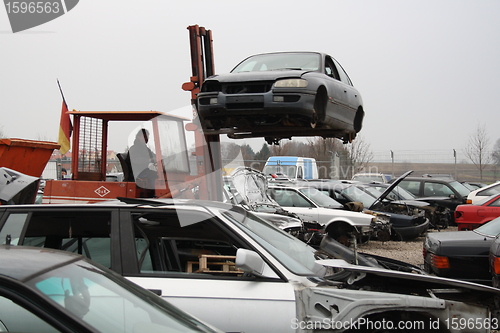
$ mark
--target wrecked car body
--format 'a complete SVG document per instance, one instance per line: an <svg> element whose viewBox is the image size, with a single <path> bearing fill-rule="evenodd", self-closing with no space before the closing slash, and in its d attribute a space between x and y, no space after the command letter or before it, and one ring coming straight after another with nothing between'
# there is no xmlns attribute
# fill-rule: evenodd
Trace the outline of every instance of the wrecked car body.
<svg viewBox="0 0 500 333"><path fill-rule="evenodd" d="M304 221L316 222L320 224L325 233L330 235L335 239L345 245L349 245L355 242L361 242L371 238L385 240L390 232L391 226L388 215L380 213L368 213L343 210L343 205L314 188L305 186L285 186L273 184L269 186L269 192L272 198L281 206L285 209L293 212L300 216Z"/></svg>
<svg viewBox="0 0 500 333"><path fill-rule="evenodd" d="M35 202L39 186L40 179L37 177L30 176L14 170L4 167L0 167L0 205L5 204L26 204Z"/></svg>
<svg viewBox="0 0 500 333"><path fill-rule="evenodd" d="M391 184L386 184L374 183L366 184L353 181L311 182L310 181L309 186L319 189L344 205L346 208L351 210L355 208L370 212L375 212L384 213L390 216L390 221L392 225L391 239L396 240L410 240L425 234L430 225L430 221L429 216L435 211L426 203L421 201L407 200L394 200L401 198L397 186L398 182L412 172L409 171ZM362 205L354 205L357 202Z"/></svg>
<svg viewBox="0 0 500 333"><path fill-rule="evenodd" d="M372 326L387 323L393 329L402 322L424 324L423 331L460 332L451 322L455 319L489 321L498 320L494 299L500 295L500 290L491 287L403 271L385 269L369 259L357 261L371 263L364 266L337 260L330 247L324 247L319 251L241 207L215 202L197 200L129 199L136 203L112 202L95 205L22 205L0 206L0 243L55 248L83 254L141 286L151 290L185 311L226 332L350 332L354 331L381 332L380 328ZM487 332L487 329L474 326L468 332Z"/></svg>
<svg viewBox="0 0 500 333"><path fill-rule="evenodd" d="M237 167L230 175L224 177L224 186L226 201L234 205L239 205L279 228L310 244L319 244L323 236L322 227L320 224L314 221L304 221L296 214L290 211L284 209L268 195L268 184L266 176L261 172L248 167Z"/></svg>

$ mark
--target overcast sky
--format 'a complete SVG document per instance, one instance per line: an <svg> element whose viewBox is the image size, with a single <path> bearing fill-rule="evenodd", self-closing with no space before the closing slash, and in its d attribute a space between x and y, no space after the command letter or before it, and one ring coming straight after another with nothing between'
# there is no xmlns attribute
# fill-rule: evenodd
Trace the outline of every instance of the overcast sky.
<svg viewBox="0 0 500 333"><path fill-rule="evenodd" d="M189 106L190 94L180 88L191 76L189 41L187 26L197 24L213 31L216 73L227 72L242 59L255 53L294 50L322 51L331 55L340 62L362 95L366 114L361 136L375 152L394 150L461 150L478 125L484 125L493 143L499 138L500 113L497 102L500 88L500 0L458 0L406 1L402 0L296 1L284 0L251 1L81 0L72 10L57 19L23 32L12 34L5 8L0 10L0 130L7 137L56 141L62 100L55 79L60 80L69 108L81 110L155 110L166 112ZM110 149L124 150L126 134L115 133ZM260 147L265 140L255 139L253 145Z"/></svg>

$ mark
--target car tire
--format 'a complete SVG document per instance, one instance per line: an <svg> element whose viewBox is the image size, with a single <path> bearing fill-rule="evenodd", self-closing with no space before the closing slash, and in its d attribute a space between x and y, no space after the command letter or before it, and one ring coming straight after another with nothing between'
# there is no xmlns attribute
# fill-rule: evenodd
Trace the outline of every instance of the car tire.
<svg viewBox="0 0 500 333"><path fill-rule="evenodd" d="M311 127L314 128L319 124L323 123L325 121L326 113L327 101L328 97L326 89L324 86L320 86L317 91L316 96L314 103L314 111L313 116L311 120ZM313 127L313 123L314 121L314 125Z"/></svg>
<svg viewBox="0 0 500 333"><path fill-rule="evenodd" d="M358 233L356 229L352 226L344 222L337 222L332 225L328 227L327 233L334 239L348 248L352 243L353 236L354 237L358 238Z"/></svg>
<svg viewBox="0 0 500 333"><path fill-rule="evenodd" d="M356 113L354 120L354 124L353 124L355 132L357 133L362 130L362 125L364 117L364 110L361 108L363 107L359 107Z"/></svg>

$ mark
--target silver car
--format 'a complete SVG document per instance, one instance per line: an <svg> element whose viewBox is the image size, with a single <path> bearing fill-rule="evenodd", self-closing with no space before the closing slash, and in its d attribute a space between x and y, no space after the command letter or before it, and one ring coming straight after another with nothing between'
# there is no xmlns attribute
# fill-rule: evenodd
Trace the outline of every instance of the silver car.
<svg viewBox="0 0 500 333"><path fill-rule="evenodd" d="M365 332L380 332L380 325L389 325L394 328L403 325L418 325L425 331L438 327L451 332L460 332L454 328L456 318L467 321L487 321L495 309L494 296L500 296L500 289L448 279L384 269L374 264L362 266L340 260L325 247L319 251L240 207L214 202L167 200L146 200L142 202L134 198L134 203L113 203L94 205L22 205L0 206L0 242L49 248L57 248L83 254L108 267L135 283L156 293L181 309L226 332L307 332L328 331L338 332L359 329ZM467 327L469 332L484 332L487 330Z"/></svg>
<svg viewBox="0 0 500 333"><path fill-rule="evenodd" d="M206 133L224 133L233 138L258 137L266 137L268 142L290 137L317 135L341 138L346 142L351 141L362 128L364 110L361 96L340 64L330 55L317 52L277 52L251 56L239 63L230 73L211 76L205 80L197 97L199 117Z"/></svg>

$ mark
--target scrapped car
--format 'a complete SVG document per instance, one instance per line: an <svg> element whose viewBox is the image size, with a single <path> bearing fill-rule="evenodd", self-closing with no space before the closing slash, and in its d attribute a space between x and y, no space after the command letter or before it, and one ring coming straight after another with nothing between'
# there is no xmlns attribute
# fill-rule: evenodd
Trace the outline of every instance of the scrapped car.
<svg viewBox="0 0 500 333"><path fill-rule="evenodd" d="M325 233L345 245L351 244L354 237L358 241L363 241L364 238L376 238L387 239L391 226L388 215L384 214L358 212L343 210L343 205L328 196L315 188L303 186L291 187L291 186L269 185L270 196L282 207L298 215L302 220L310 222L316 222L320 224Z"/></svg>
<svg viewBox="0 0 500 333"><path fill-rule="evenodd" d="M386 240L408 240L413 239L425 234L429 227L429 220L426 216L425 210L421 208L421 203L396 203L384 200L388 194L396 187L397 183L390 187L385 189L383 193L376 190L369 185L355 182L312 182L308 185L326 193L349 209L352 207L354 202L360 202L365 212L375 212L388 215L390 219L391 231Z"/></svg>
<svg viewBox="0 0 500 333"><path fill-rule="evenodd" d="M428 272L439 276L490 284L491 282L491 275L489 269L488 257L490 248L496 237L500 232L500 218L497 218L471 231L440 232L428 233L423 243L424 269Z"/></svg>
<svg viewBox="0 0 500 333"><path fill-rule="evenodd" d="M392 178L392 176L388 174L376 173L355 173L351 179L351 180L355 181L364 182L376 182L385 183L389 182Z"/></svg>
<svg viewBox="0 0 500 333"><path fill-rule="evenodd" d="M454 213L455 221L458 227L458 230L473 230L481 225L490 221L500 216L500 194L495 194L478 201L476 204L466 204L457 206Z"/></svg>
<svg viewBox="0 0 500 333"><path fill-rule="evenodd" d="M465 186L472 191L479 189L483 187L487 186L487 184L479 182L465 181L460 182Z"/></svg>
<svg viewBox="0 0 500 333"><path fill-rule="evenodd" d="M450 219L448 222L449 225L456 225L453 216L456 206L466 203L467 196L470 192L470 190L458 181L452 179L425 177L408 177L400 182L399 186L403 188L414 195L415 197L425 201L436 207L448 208L450 211Z"/></svg>
<svg viewBox="0 0 500 333"><path fill-rule="evenodd" d="M490 248L489 254L490 268L492 276L492 283L493 287L500 288L500 237L497 236L492 244Z"/></svg>
<svg viewBox="0 0 500 333"><path fill-rule="evenodd" d="M466 203L475 204L479 201L488 197L492 195L500 193L500 182L496 182L473 191L468 194Z"/></svg>
<svg viewBox="0 0 500 333"><path fill-rule="evenodd" d="M5 245L0 246L0 332L21 332L28 333L51 332L83 333L100 332L221 332L204 324L150 292L141 288L106 268L95 264L83 256L52 249Z"/></svg>
<svg viewBox="0 0 500 333"><path fill-rule="evenodd" d="M233 68L230 73L211 76L205 80L197 97L198 113L205 133L226 134L231 138L264 137L269 143L294 136L304 136L319 135L325 137L337 137L349 143L362 128L364 113L361 95L353 85L347 74L337 61L327 54L316 52L277 52L250 56Z"/></svg>
<svg viewBox="0 0 500 333"><path fill-rule="evenodd" d="M224 186L226 197L226 202L243 207L247 210L251 211L256 215L300 239L307 243L314 244L319 244L323 236L321 225L316 222L305 222L295 213L285 210L275 201L271 197L268 192L268 183L265 174L257 170L247 167L237 167L230 175L224 177Z"/></svg>
<svg viewBox="0 0 500 333"><path fill-rule="evenodd" d="M500 289L454 280L377 267L376 263L361 265L346 262L328 253L329 246L319 251L240 207L215 202L148 199L127 199L137 203L109 203L78 205L13 205L0 207L0 242L44 247L43 251L55 248L80 253L126 277L133 282L152 291L195 316L227 332L278 332L347 331L380 332L380 328L369 325L387 323L394 328L411 321L420 323L422 331L439 330L459 333L459 328L445 327L454 317L466 320L489 320L492 315L498 321L495 312L494 297L500 295ZM30 268L22 261L12 262L12 266ZM469 332L483 332L486 330L472 327ZM155 331L141 327L138 331L147 333ZM62 288L57 281L53 288ZM107 303L110 310L117 308Z"/></svg>

